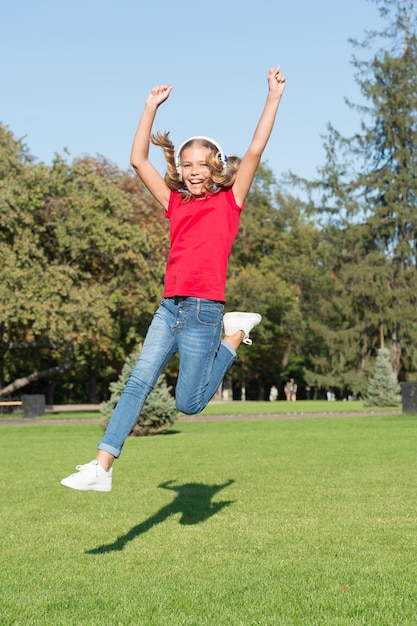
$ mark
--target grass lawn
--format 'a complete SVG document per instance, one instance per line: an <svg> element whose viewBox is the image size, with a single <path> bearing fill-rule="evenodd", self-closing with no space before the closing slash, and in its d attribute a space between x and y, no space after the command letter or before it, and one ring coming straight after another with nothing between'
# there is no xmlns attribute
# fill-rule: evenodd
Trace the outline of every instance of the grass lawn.
<svg viewBox="0 0 417 626"><path fill-rule="evenodd" d="M363 411L381 412L381 407L365 407L363 401L358 400L350 402L342 401L329 402L324 400L302 400L294 402L280 401L275 402L261 401L252 401L223 403L223 402L209 404L201 414L211 416L224 415L271 414L294 414L317 413L336 413L340 412L349 413L357 413ZM400 410L400 407L387 407L387 410Z"/></svg>
<svg viewBox="0 0 417 626"><path fill-rule="evenodd" d="M113 491L108 494L75 492L59 486L59 481L78 464L92 459L101 430L97 423L5 426L0 429L1 468L1 499L0 624L5 625L256 626L415 626L417 622L417 532L416 527L417 417L408 415L356 416L338 418L223 421L178 423L169 434L148 438L128 438L121 458L115 463Z"/></svg>

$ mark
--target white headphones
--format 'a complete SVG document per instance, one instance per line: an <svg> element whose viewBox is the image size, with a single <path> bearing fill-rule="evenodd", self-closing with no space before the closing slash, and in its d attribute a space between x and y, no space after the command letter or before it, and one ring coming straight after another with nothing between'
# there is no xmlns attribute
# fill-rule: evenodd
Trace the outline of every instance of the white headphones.
<svg viewBox="0 0 417 626"><path fill-rule="evenodd" d="M224 152L220 144L213 139L209 137L205 136L195 136L188 139L181 144L176 153L175 158L175 164L179 177L180 181L182 181L182 169L180 157L181 152L184 146L190 142L194 140L203 140L207 141L212 144L217 148L219 155L219 159L221 163L225 166L227 162L227 157Z"/></svg>

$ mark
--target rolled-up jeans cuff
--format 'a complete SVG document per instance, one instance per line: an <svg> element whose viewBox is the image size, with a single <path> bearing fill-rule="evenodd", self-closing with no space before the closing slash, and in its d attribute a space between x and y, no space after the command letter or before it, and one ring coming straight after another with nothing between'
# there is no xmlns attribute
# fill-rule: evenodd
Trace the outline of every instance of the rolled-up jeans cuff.
<svg viewBox="0 0 417 626"><path fill-rule="evenodd" d="M97 446L98 449L107 452L116 458L120 457L121 451L114 447L102 442L99 442Z"/></svg>
<svg viewBox="0 0 417 626"><path fill-rule="evenodd" d="M223 339L221 342L221 346L222 345L235 357L237 356L237 352L234 349L229 342Z"/></svg>

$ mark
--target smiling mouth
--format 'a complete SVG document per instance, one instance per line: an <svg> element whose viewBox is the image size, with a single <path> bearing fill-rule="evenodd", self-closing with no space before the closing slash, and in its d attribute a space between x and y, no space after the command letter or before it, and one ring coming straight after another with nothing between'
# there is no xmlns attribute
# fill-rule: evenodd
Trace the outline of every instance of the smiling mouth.
<svg viewBox="0 0 417 626"><path fill-rule="evenodd" d="M204 195L206 192L204 186L204 180L189 180L188 182L189 190L193 195L198 196Z"/></svg>

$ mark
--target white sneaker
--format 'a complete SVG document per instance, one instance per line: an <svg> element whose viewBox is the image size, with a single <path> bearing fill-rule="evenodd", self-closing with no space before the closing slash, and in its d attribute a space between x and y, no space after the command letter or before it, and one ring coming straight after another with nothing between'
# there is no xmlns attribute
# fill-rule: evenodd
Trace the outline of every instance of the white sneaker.
<svg viewBox="0 0 417 626"><path fill-rule="evenodd" d="M87 464L75 466L79 473L75 473L63 479L60 484L67 487L77 490L86 491L92 491L107 492L111 491L112 485L112 468L107 473L100 464L95 459Z"/></svg>
<svg viewBox="0 0 417 626"><path fill-rule="evenodd" d="M243 343L250 345L252 344L252 340L249 336L250 331L261 322L262 316L256 313L236 312L225 313L223 320L224 329L226 337L232 335L239 331L243 331L244 333Z"/></svg>

